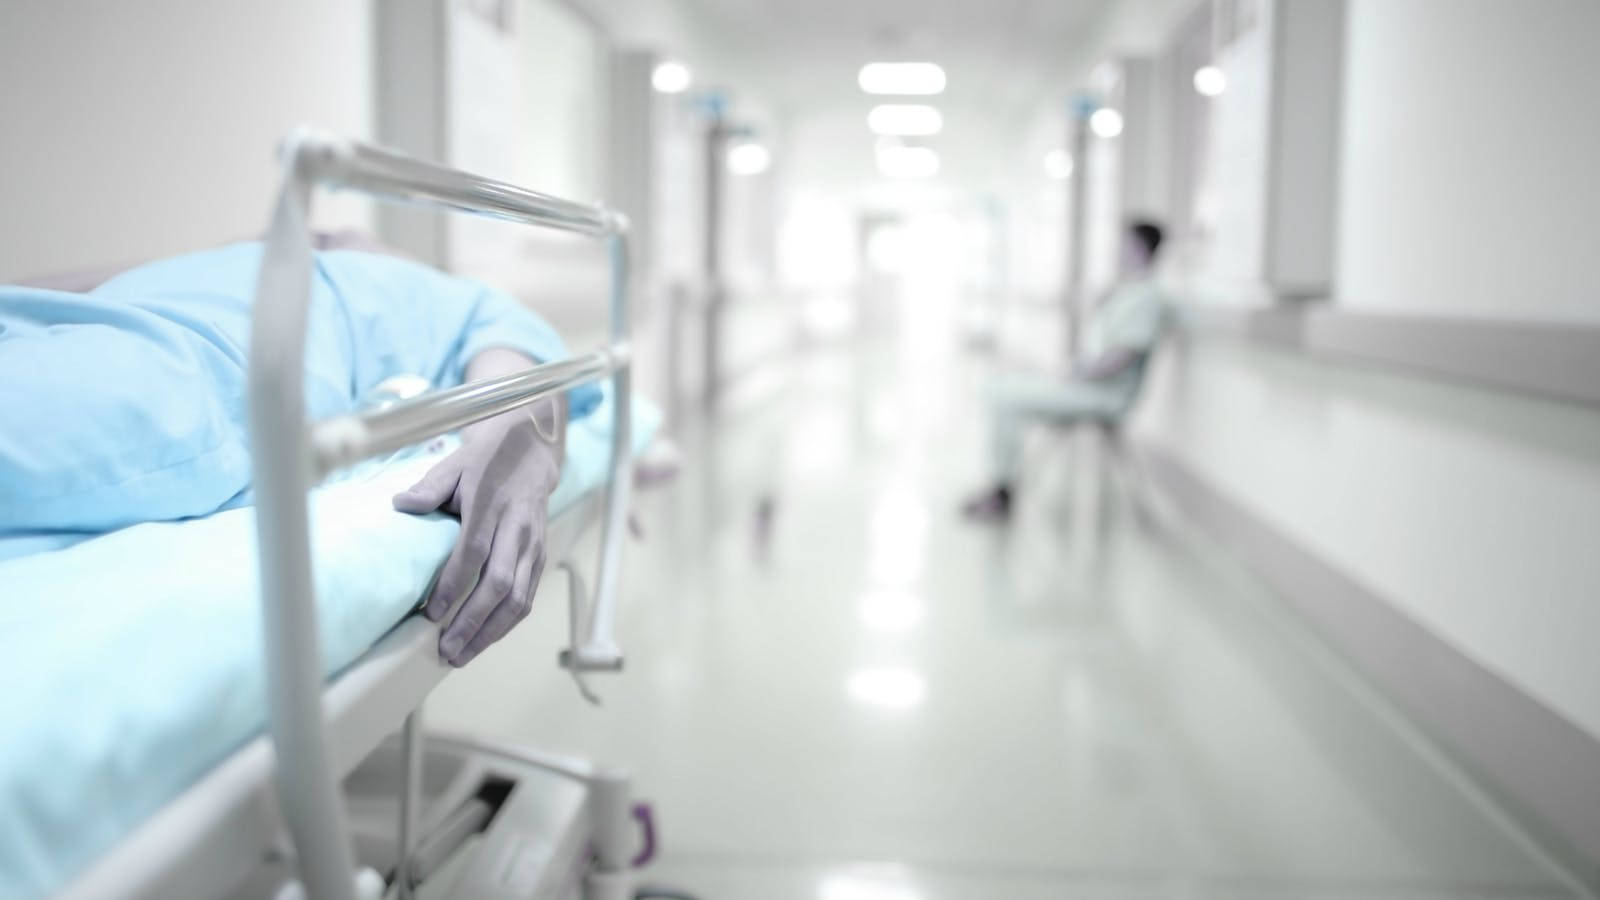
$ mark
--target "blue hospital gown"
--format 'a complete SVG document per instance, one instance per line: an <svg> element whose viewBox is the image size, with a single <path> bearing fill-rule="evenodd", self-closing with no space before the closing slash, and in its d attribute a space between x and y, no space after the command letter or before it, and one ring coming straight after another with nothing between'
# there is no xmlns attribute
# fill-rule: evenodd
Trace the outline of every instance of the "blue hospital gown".
<svg viewBox="0 0 1600 900"><path fill-rule="evenodd" d="M134 523L197 516L249 503L246 373L251 309L262 248L259 243L242 243L147 264L119 275L86 294L0 286L0 558L55 546ZM352 250L316 253L306 352L306 409L313 420L351 411L378 382L397 374L421 375L437 386L458 385L472 356L489 347L510 347L543 362L568 355L562 340L548 324L504 293L406 260ZM573 419L588 413L600 399L592 385L568 394Z"/></svg>

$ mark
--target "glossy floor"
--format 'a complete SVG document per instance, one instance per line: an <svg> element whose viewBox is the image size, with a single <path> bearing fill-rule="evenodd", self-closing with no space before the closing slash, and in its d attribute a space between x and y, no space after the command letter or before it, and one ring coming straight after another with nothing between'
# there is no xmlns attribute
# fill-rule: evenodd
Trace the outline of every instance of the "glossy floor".
<svg viewBox="0 0 1600 900"><path fill-rule="evenodd" d="M646 539L629 546L623 631L629 671L599 683L605 706L586 707L553 662L565 622L554 582L525 627L440 689L428 709L430 726L480 731L630 766L659 813L664 851L650 878L708 900L952 900L956 898L1402 898L1570 896L1536 853L1440 765L1253 581L1157 501L1142 509L1103 463L1089 436L1037 445L1019 521L1003 532L962 524L953 509L980 473L976 365L948 346L937 353L893 343L819 350L766 368L707 429L683 437L688 465L677 482L639 498Z"/></svg>

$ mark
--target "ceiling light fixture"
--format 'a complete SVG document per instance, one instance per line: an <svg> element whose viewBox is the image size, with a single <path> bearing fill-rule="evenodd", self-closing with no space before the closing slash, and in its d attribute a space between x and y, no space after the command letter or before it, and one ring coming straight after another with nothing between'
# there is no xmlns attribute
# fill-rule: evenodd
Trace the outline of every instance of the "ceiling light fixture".
<svg viewBox="0 0 1600 900"><path fill-rule="evenodd" d="M1074 162L1070 153L1064 149L1056 148L1047 152L1043 159L1043 165L1046 176L1053 180L1065 180L1071 176L1074 166Z"/></svg>
<svg viewBox="0 0 1600 900"><path fill-rule="evenodd" d="M1225 73L1219 68L1213 65L1208 65L1198 68L1193 74L1193 86L1198 93L1207 97L1215 97L1220 95L1226 90L1227 80Z"/></svg>
<svg viewBox="0 0 1600 900"><path fill-rule="evenodd" d="M1090 117L1089 124L1092 132L1097 136L1103 138L1114 138L1121 134L1124 126L1124 122L1122 114L1114 108L1102 107L1094 112Z"/></svg>
<svg viewBox="0 0 1600 900"><path fill-rule="evenodd" d="M936 107L924 104L883 104L874 107L868 114L868 126L874 132L881 135L900 136L929 136L939 133L943 127L943 116Z"/></svg>
<svg viewBox="0 0 1600 900"><path fill-rule="evenodd" d="M928 96L941 94L945 89L947 81L944 69L939 65L929 62L874 62L862 67L857 78L862 91L876 95L905 95Z"/></svg>
<svg viewBox="0 0 1600 900"><path fill-rule="evenodd" d="M730 172L736 175L751 176L762 174L771 166L771 153L765 146L752 140L732 145L727 152L727 164Z"/></svg>
<svg viewBox="0 0 1600 900"><path fill-rule="evenodd" d="M652 72L652 86L656 91L666 94L675 94L685 92L692 84L692 75L687 66L680 62L668 60L657 63Z"/></svg>

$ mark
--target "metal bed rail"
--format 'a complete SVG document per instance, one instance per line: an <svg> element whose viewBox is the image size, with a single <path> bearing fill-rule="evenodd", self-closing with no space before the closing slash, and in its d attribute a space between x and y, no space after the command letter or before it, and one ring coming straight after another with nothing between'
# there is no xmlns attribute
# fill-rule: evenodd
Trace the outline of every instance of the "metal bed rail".
<svg viewBox="0 0 1600 900"><path fill-rule="evenodd" d="M270 731L277 759L276 792L296 852L303 890L318 900L352 900L355 896L355 867L342 803L323 728L322 679L309 534L307 491L327 473L608 376L613 386L613 438L595 595L560 662L574 672L620 669L622 657L612 633L629 488L631 400L627 220L617 212L537 193L313 130L301 128L285 140L284 177L263 251L250 348L249 403ZM313 266L308 220L314 188L349 189L387 200L417 203L605 239L611 260L610 345L570 359L545 363L512 375L422 395L383 410L307 424L304 407L304 355Z"/></svg>

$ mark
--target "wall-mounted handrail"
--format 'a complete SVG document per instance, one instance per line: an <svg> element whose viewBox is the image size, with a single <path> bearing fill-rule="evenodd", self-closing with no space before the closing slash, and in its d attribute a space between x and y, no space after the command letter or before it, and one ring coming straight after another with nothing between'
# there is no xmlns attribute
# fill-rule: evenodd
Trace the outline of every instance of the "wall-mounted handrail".
<svg viewBox="0 0 1600 900"><path fill-rule="evenodd" d="M1600 327L1592 323L1369 311L1326 300L1283 302L1264 307L1231 305L1203 299L1212 293L1179 285L1178 294L1194 296L1177 305L1182 323L1193 332L1249 339L1290 351L1304 352L1331 362L1376 364L1433 378L1528 394L1560 402L1600 407Z"/></svg>
<svg viewBox="0 0 1600 900"><path fill-rule="evenodd" d="M296 850L301 882L310 898L350 900L355 896L354 864L337 780L329 760L321 710L322 684L306 493L323 474L356 461L406 446L608 375L612 382L613 444L596 594L584 641L562 656L576 670L618 668L622 659L612 635L620 554L629 491L631 399L629 336L629 284L626 217L603 207L580 204L418 160L384 149L302 128L284 146L285 175L263 251L253 316L249 380L250 421L270 730L277 759L276 792ZM304 407L304 356L313 262L307 218L314 187L354 190L388 200L418 203L606 239L611 258L611 344L591 353L492 380L426 394L378 412L307 424Z"/></svg>

